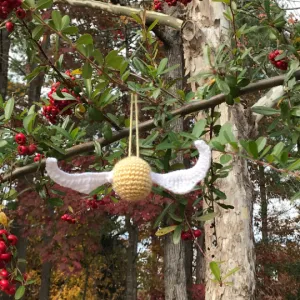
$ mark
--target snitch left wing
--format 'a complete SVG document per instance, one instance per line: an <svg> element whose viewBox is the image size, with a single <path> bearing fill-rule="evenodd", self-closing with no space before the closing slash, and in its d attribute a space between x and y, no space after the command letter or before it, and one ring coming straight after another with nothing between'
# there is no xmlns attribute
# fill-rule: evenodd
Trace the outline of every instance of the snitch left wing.
<svg viewBox="0 0 300 300"><path fill-rule="evenodd" d="M176 194L185 194L191 192L198 182L204 179L210 167L211 161L211 150L209 146L202 140L195 141L195 145L199 152L200 156L196 164L192 168L185 170L179 170L164 174L159 174L151 171L151 177L153 182L172 192Z"/></svg>
<svg viewBox="0 0 300 300"><path fill-rule="evenodd" d="M54 158L46 158L46 170L50 178L57 183L64 187L66 187L79 192L86 194L88 194L94 190L98 187L107 183L112 183L112 172L104 172L98 173L94 172L90 172L74 174L70 174L60 170L57 164L57 160Z"/></svg>

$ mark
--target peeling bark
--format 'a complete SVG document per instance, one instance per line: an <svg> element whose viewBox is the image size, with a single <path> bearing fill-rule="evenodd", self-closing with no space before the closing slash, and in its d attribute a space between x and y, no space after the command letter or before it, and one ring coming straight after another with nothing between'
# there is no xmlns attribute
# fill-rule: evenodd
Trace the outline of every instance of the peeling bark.
<svg viewBox="0 0 300 300"><path fill-rule="evenodd" d="M249 176L246 161L238 158L233 158L233 167L228 177L218 181L218 188L224 192L227 196L226 204L234 205L234 210L224 210L215 204L215 211L219 214L215 219L215 228L210 228L210 222L205 223L205 240L207 257L206 268L206 299L213 300L249 300L254 299L255 282L254 249L252 227L252 185ZM183 29L184 51L186 74L194 75L209 68L204 61L203 48L207 43L214 50L226 39L227 21L223 18L224 4L207 0L199 1L195 0L187 7L187 21ZM221 113L220 125L230 122L234 127L234 132L237 137L247 139L252 133L254 126L254 122L250 121L248 117L249 113L239 104L232 107L223 104L218 108ZM233 281L233 286L224 285L221 287L210 280L211 274L208 263L212 260L225 262L220 266L223 277L229 270L239 266L240 270L229 278L228 281ZM214 155L214 161L218 161L218 157ZM196 89L195 84L192 89Z"/></svg>

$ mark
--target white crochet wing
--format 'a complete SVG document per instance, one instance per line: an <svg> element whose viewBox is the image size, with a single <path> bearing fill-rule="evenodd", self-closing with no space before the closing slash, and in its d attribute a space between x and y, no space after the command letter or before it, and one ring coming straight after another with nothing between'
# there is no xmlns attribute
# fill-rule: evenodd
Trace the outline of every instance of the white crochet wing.
<svg viewBox="0 0 300 300"><path fill-rule="evenodd" d="M69 174L59 169L57 164L57 160L54 158L46 158L46 170L50 178L61 186L66 187L85 194L88 194L94 190L98 187L106 183L112 183L112 172L100 172L102 173L91 172L75 174Z"/></svg>
<svg viewBox="0 0 300 300"><path fill-rule="evenodd" d="M199 152L200 156L196 164L192 168L185 170L179 170L164 174L160 174L151 172L152 181L157 184L168 190L177 194L185 194L193 190L197 183L204 179L210 167L211 161L211 149L203 140L199 140L195 141L195 145Z"/></svg>

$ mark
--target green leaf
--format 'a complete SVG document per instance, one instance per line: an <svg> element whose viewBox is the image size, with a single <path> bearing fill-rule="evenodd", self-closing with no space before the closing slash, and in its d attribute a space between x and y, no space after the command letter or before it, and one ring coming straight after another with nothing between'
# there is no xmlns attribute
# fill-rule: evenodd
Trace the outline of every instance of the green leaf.
<svg viewBox="0 0 300 300"><path fill-rule="evenodd" d="M60 198L50 198L49 200L48 198L48 203L52 206L63 206L64 204L63 200Z"/></svg>
<svg viewBox="0 0 300 300"><path fill-rule="evenodd" d="M5 140L0 140L0 148L6 147L5 146L9 143Z"/></svg>
<svg viewBox="0 0 300 300"><path fill-rule="evenodd" d="M157 19L155 20L154 21L150 26L149 26L147 31L149 32L158 24L159 20Z"/></svg>
<svg viewBox="0 0 300 300"><path fill-rule="evenodd" d="M93 39L91 35L89 34L83 34L82 37L81 35L77 41L77 45L84 45L93 44Z"/></svg>
<svg viewBox="0 0 300 300"><path fill-rule="evenodd" d="M18 300L22 298L24 296L25 292L25 286L22 285L21 287L20 285L15 294L15 299Z"/></svg>
<svg viewBox="0 0 300 300"><path fill-rule="evenodd" d="M44 30L44 26L42 25L38 25L33 29L32 34L32 38L36 40L39 40L40 38L43 34Z"/></svg>
<svg viewBox="0 0 300 300"><path fill-rule="evenodd" d="M214 2L221 2L227 5L231 4L230 3L230 0L211 0Z"/></svg>
<svg viewBox="0 0 300 300"><path fill-rule="evenodd" d="M277 157L280 157L281 155L281 153L285 145L283 144L285 143L279 142L280 143L276 144L271 154Z"/></svg>
<svg viewBox="0 0 300 300"><path fill-rule="evenodd" d="M6 103L4 113L6 121L7 120L9 120L10 119L14 108L14 104L15 102L13 97L9 99Z"/></svg>
<svg viewBox="0 0 300 300"><path fill-rule="evenodd" d="M95 153L99 156L101 156L102 152L101 146L99 142L95 140L94 143L95 149Z"/></svg>
<svg viewBox="0 0 300 300"><path fill-rule="evenodd" d="M297 160L288 167L287 170L292 171L300 168L300 159Z"/></svg>
<svg viewBox="0 0 300 300"><path fill-rule="evenodd" d="M45 71L47 68L44 66L37 66L32 72L25 77L25 80L29 80L28 81L29 84L35 77L41 73L41 71Z"/></svg>
<svg viewBox="0 0 300 300"><path fill-rule="evenodd" d="M230 88L228 84L225 81L221 80L218 76L214 79L216 79L216 82L221 92L225 94L225 95L229 95L230 93Z"/></svg>
<svg viewBox="0 0 300 300"><path fill-rule="evenodd" d="M70 22L70 17L67 15L66 15L62 17L62 29L67 28L69 26Z"/></svg>
<svg viewBox="0 0 300 300"><path fill-rule="evenodd" d="M228 272L222 279L223 282L226 278L227 278L235 273L240 270L240 267L237 267L233 269Z"/></svg>
<svg viewBox="0 0 300 300"><path fill-rule="evenodd" d="M264 137L260 137L256 140L257 148L258 152L261 152L264 148L267 142L267 139Z"/></svg>
<svg viewBox="0 0 300 300"><path fill-rule="evenodd" d="M96 61L100 66L103 65L104 61L104 59L102 54L97 48L95 51L94 49L93 55Z"/></svg>
<svg viewBox="0 0 300 300"><path fill-rule="evenodd" d="M69 93L63 92L60 93L65 97L60 97L57 93L53 93L52 96L55 100L77 100L74 96Z"/></svg>
<svg viewBox="0 0 300 300"><path fill-rule="evenodd" d="M249 141L248 145L249 147L249 151L251 155L255 158L258 158L258 149L257 145L255 141Z"/></svg>
<svg viewBox="0 0 300 300"><path fill-rule="evenodd" d="M262 106L255 106L250 109L255 113L263 115L271 115L280 114L280 111L273 108Z"/></svg>
<svg viewBox="0 0 300 300"><path fill-rule="evenodd" d="M225 193L219 190L220 189L213 188L213 191L215 195L216 195L221 199L225 200L227 198Z"/></svg>
<svg viewBox="0 0 300 300"><path fill-rule="evenodd" d="M85 79L90 79L92 76L92 72L93 70L89 62L85 62L85 63L82 69L82 77Z"/></svg>
<svg viewBox="0 0 300 300"><path fill-rule="evenodd" d="M112 68L115 69L120 70L121 67L124 60L125 59L121 56L120 56L118 51L117 50L113 50L108 53L108 54L105 58L105 62L107 66Z"/></svg>
<svg viewBox="0 0 300 300"><path fill-rule="evenodd" d="M160 229L156 231L155 235L158 236L162 236L167 234L173 231L174 231L177 226L178 225L172 225L174 226L163 227L165 228L160 228Z"/></svg>
<svg viewBox="0 0 300 300"><path fill-rule="evenodd" d="M219 266L216 262L213 261L209 263L210 268L212 273L217 281L221 281L221 274Z"/></svg>
<svg viewBox="0 0 300 300"><path fill-rule="evenodd" d="M23 120L23 125L27 133L29 134L31 133L33 129L33 126L36 116L35 112L34 114L27 115Z"/></svg>
<svg viewBox="0 0 300 300"><path fill-rule="evenodd" d="M226 164L230 161L232 160L232 156L228 154L225 154L221 156L220 159L220 163L224 165L225 164Z"/></svg>
<svg viewBox="0 0 300 300"><path fill-rule="evenodd" d="M160 63L157 69L157 75L161 75L168 63L168 59L167 58L163 58L160 62Z"/></svg>
<svg viewBox="0 0 300 300"><path fill-rule="evenodd" d="M66 34L75 35L78 33L78 27L74 26L71 26L67 27L63 29L62 28L62 33Z"/></svg>
<svg viewBox="0 0 300 300"><path fill-rule="evenodd" d="M178 225L175 229L173 235L173 242L174 244L178 244L179 243L181 239L182 225Z"/></svg>
<svg viewBox="0 0 300 300"><path fill-rule="evenodd" d="M198 138L201 136L205 128L207 123L206 119L202 119L198 121L195 125L192 132L193 135Z"/></svg>
<svg viewBox="0 0 300 300"><path fill-rule="evenodd" d="M133 60L133 64L136 68L138 70L143 74L147 74L148 73L148 69L145 63L138 58L136 57L134 57Z"/></svg>
<svg viewBox="0 0 300 300"><path fill-rule="evenodd" d="M213 213L208 213L196 218L195 219L199 221L208 221L214 219L217 215L217 213L215 212L211 212Z"/></svg>
<svg viewBox="0 0 300 300"><path fill-rule="evenodd" d="M172 204L173 203L169 203L164 209L162 212L157 218L153 226L153 228L157 228L159 224L160 224L164 217L166 215Z"/></svg>
<svg viewBox="0 0 300 300"><path fill-rule="evenodd" d="M38 0L36 5L36 9L39 10L44 9L51 8L53 4L53 1L51 0Z"/></svg>
<svg viewBox="0 0 300 300"><path fill-rule="evenodd" d="M294 194L290 200L290 201L294 202L296 200L300 199L300 192L296 192L298 193Z"/></svg>
<svg viewBox="0 0 300 300"><path fill-rule="evenodd" d="M54 25L56 30L60 31L62 28L62 17L60 11L54 10L53 10L51 14Z"/></svg>
<svg viewBox="0 0 300 300"><path fill-rule="evenodd" d="M217 204L221 207L225 209L234 209L234 206L230 205L229 205L222 203L216 201Z"/></svg>

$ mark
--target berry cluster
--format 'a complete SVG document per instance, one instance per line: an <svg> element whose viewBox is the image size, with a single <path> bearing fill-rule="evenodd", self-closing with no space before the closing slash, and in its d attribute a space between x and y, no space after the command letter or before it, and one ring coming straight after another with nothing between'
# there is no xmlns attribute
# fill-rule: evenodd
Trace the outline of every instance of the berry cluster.
<svg viewBox="0 0 300 300"><path fill-rule="evenodd" d="M272 51L269 55L269 59L272 64L277 68L281 70L287 70L288 66L288 62L286 58L280 59L281 60L276 60L276 57L283 53L281 52L283 51L278 50Z"/></svg>
<svg viewBox="0 0 300 300"><path fill-rule="evenodd" d="M76 223L76 219L71 217L69 214L63 214L65 215L61 216L61 220L64 221L68 222L69 223L75 224Z"/></svg>
<svg viewBox="0 0 300 300"><path fill-rule="evenodd" d="M197 229L198 230L191 230L191 229L187 231L183 231L181 234L181 239L184 240L193 240L195 238L200 237L202 233L201 230Z"/></svg>
<svg viewBox="0 0 300 300"><path fill-rule="evenodd" d="M178 2L179 2L185 6L193 0L165 0L165 1L168 5L169 6L176 6ZM159 0L154 0L154 10L158 11L159 9L161 12L162 8L162 2Z"/></svg>
<svg viewBox="0 0 300 300"><path fill-rule="evenodd" d="M18 153L19 155L23 156L28 155L32 155L37 151L37 147L35 144L31 144L28 146L25 145L27 140L26 136L22 133L19 133L15 135L15 139L16 143L20 146L17 147ZM42 154L36 153L34 160L36 162L40 160L40 159L45 156L40 155Z"/></svg>
<svg viewBox="0 0 300 300"><path fill-rule="evenodd" d="M21 6L22 2L22 0L0 0L0 19L6 19L11 12L15 9L16 9Z"/></svg>
<svg viewBox="0 0 300 300"><path fill-rule="evenodd" d="M52 83L51 90L48 94L50 105L46 106L43 106L43 111L42 113L50 123L55 124L56 124L58 115L70 115L72 112L72 108L64 109L68 106L73 103L73 100L55 100L53 97L53 93L57 93L56 92L59 88L60 90L61 82ZM80 98L74 91L70 91L66 88L62 88L60 91L63 93L68 93L75 97L79 102ZM77 79L73 76L69 70L64 73L72 79L70 80L74 80Z"/></svg>
<svg viewBox="0 0 300 300"><path fill-rule="evenodd" d="M102 200L97 200L97 195L94 195L92 200L86 200L86 206L91 209L96 209L100 207L108 204L111 203L111 200L109 196L105 196Z"/></svg>
<svg viewBox="0 0 300 300"><path fill-rule="evenodd" d="M9 295L14 295L16 291L15 281L14 281L9 273L6 268L6 264L10 262L12 258L12 247L13 247L17 244L18 240L16 236L11 234L7 231L7 230L4 229L0 230L0 265L2 269L1 268L0 275L1 278L0 283L0 290Z"/></svg>

